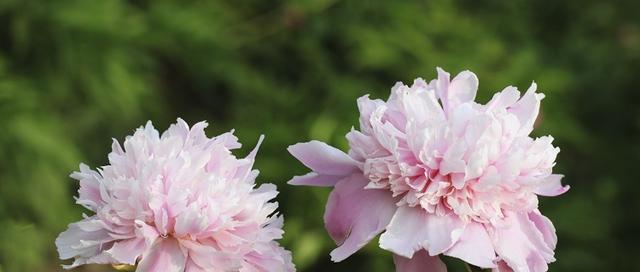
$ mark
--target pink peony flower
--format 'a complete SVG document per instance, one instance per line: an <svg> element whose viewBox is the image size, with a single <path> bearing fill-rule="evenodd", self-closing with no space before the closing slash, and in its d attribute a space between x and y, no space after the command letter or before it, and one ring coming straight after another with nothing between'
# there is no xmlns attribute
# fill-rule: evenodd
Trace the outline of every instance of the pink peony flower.
<svg viewBox="0 0 640 272"><path fill-rule="evenodd" d="M340 262L361 248L377 235L384 231L379 240L380 247L393 252L397 271L445 271L446 267L436 255L442 254L459 258L473 265L498 271L546 271L548 263L553 262L556 237L553 224L537 210L539 196L556 196L569 190L560 183L561 175L551 174L559 149L552 145L552 136L533 138L527 136L532 132L543 94L537 93L535 82L521 98L518 89L510 86L498 93L485 105L474 102L478 83L476 75L468 71L461 72L452 81L444 70L438 69L438 78L428 83L418 78L411 87L399 83L394 86L388 101L372 100L365 96L358 99L360 115L360 130L353 129L346 135L350 148L348 154L318 141L297 144L289 147L290 153L314 171L306 175L294 177L289 183L294 185L333 186L324 215L326 229L339 246L331 252L332 261Z"/></svg>
<svg viewBox="0 0 640 272"><path fill-rule="evenodd" d="M238 159L229 151L241 147L232 131L209 139L205 134L206 122L200 122L191 128L179 118L162 136L149 122L124 140L124 149L115 139L108 157L110 164L94 171L84 164L80 164L80 172L75 172L70 176L80 182L79 195L76 202L95 213L69 226L55 241L61 259L74 259L73 264L62 266L67 269L86 264L137 264L137 271L269 271L294 271L290 253L273 241L282 237L283 218L275 213L278 203L270 202L277 194L274 184L264 184L254 189L258 171L252 169L258 146L246 158Z"/></svg>

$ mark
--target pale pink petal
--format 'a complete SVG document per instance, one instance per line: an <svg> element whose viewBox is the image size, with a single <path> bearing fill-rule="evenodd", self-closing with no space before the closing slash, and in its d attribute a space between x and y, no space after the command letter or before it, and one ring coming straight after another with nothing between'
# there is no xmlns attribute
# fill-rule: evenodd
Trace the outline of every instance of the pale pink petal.
<svg viewBox="0 0 640 272"><path fill-rule="evenodd" d="M345 176L358 170L358 163L346 154L339 150L324 143L317 141L311 141L304 143L299 143L288 147L288 151L305 165L317 173L329 175L340 175Z"/></svg>
<svg viewBox="0 0 640 272"><path fill-rule="evenodd" d="M242 163L238 168L236 171L235 177L245 181L250 174L258 151L264 139L264 135L260 135L260 136L256 145L253 149L245 158L240 160Z"/></svg>
<svg viewBox="0 0 640 272"><path fill-rule="evenodd" d="M188 258L185 265L185 271L183 272L205 272L208 271L200 267L196 264L189 258Z"/></svg>
<svg viewBox="0 0 640 272"><path fill-rule="evenodd" d="M490 271L495 272L514 272L514 270L505 263L507 262L501 261L500 260L497 264L497 266Z"/></svg>
<svg viewBox="0 0 640 272"><path fill-rule="evenodd" d="M491 100L487 104L487 109L492 110L504 109L511 106L518 101L520 97L520 93L516 88L512 86L508 86L502 91L495 94Z"/></svg>
<svg viewBox="0 0 640 272"><path fill-rule="evenodd" d="M314 172L311 172L301 176L294 176L287 184L294 185L304 185L308 186L329 187L333 187L339 180L344 178L344 176L326 175L318 174Z"/></svg>
<svg viewBox="0 0 640 272"><path fill-rule="evenodd" d="M442 253L451 247L459 238L463 230L464 223L460 220L460 218L452 214L448 214L441 216L434 214L429 214L427 218L425 227L428 231L424 242L426 245L425 247L430 255L434 255Z"/></svg>
<svg viewBox="0 0 640 272"><path fill-rule="evenodd" d="M222 252L211 246L187 240L181 240L180 243L185 248L188 253L189 259L195 264L206 271L230 271L239 269L241 265L241 256L236 256L230 252Z"/></svg>
<svg viewBox="0 0 640 272"><path fill-rule="evenodd" d="M68 268L72 268L82 264L93 263L107 263L112 260L108 255L95 259L95 257L102 255L102 246L109 246L116 239L109 235L109 231L103 228L103 223L93 217L74 223L70 224L68 229L60 234L56 239L55 242L60 258L65 259L75 258L74 264L63 267Z"/></svg>
<svg viewBox="0 0 640 272"><path fill-rule="evenodd" d="M532 221L543 236L545 242L551 249L555 249L557 242L556 230L551 221L545 216L541 214L539 210L535 210L528 213L528 218Z"/></svg>
<svg viewBox="0 0 640 272"><path fill-rule="evenodd" d="M430 213L418 207L401 206L397 211L386 230L380 238L380 247L393 252L397 254L408 258L412 257L415 252L423 248L427 250L430 255L436 255L442 253L452 247L460 237L464 228L464 223L457 216L450 214L440 216Z"/></svg>
<svg viewBox="0 0 640 272"><path fill-rule="evenodd" d="M391 155L391 153L382 146L376 139L376 138L370 135L366 135L352 128L350 132L345 135L348 141L350 146L349 155L353 158L359 161L363 161L367 158L376 157L381 157Z"/></svg>
<svg viewBox="0 0 640 272"><path fill-rule="evenodd" d="M415 90L407 90L403 95L401 101L405 113L421 125L433 125L445 121L444 111L438 102L436 95L434 91L428 90L423 87ZM415 85L419 83L417 79Z"/></svg>
<svg viewBox="0 0 640 272"><path fill-rule="evenodd" d="M82 162L79 167L81 172L75 172L69 176L80 181L80 186L78 190L78 198L76 202L77 203L93 211L96 211L96 209L103 201L100 192L100 185L99 181L100 177L99 173L91 169Z"/></svg>
<svg viewBox="0 0 640 272"><path fill-rule="evenodd" d="M436 92L436 93L440 99L443 105L443 108L445 112L445 114L448 114L449 106L448 96L448 91L450 83L450 74L439 67L436 68L437 71Z"/></svg>
<svg viewBox="0 0 640 272"><path fill-rule="evenodd" d="M186 253L181 248L177 240L173 238L164 238L162 239L158 239L155 243L143 257L142 261L140 262L136 271L143 272L163 271L168 272L183 272L185 268L186 258Z"/></svg>
<svg viewBox="0 0 640 272"><path fill-rule="evenodd" d="M496 266L494 262L496 258L495 251L490 238L484 226L480 223L473 222L466 225L463 233L459 240L455 244L455 245L444 253L446 255L459 258L466 262L482 268L492 268Z"/></svg>
<svg viewBox="0 0 640 272"><path fill-rule="evenodd" d="M160 235L155 228L151 226L140 220L136 220L134 224L135 224L135 234L139 237L141 237L145 239L146 246L148 247L152 246L155 241Z"/></svg>
<svg viewBox="0 0 640 272"><path fill-rule="evenodd" d="M509 112L516 115L520 123L521 128L518 135L527 135L533 131L533 126L538 115L540 107L540 102L544 97L544 95L540 93L536 93L537 86L534 81L521 99L508 109Z"/></svg>
<svg viewBox="0 0 640 272"><path fill-rule="evenodd" d="M455 107L461 104L473 101L475 98L479 82L477 76L473 73L467 70L461 72L452 79L449 85L448 92L449 107Z"/></svg>
<svg viewBox="0 0 640 272"><path fill-rule="evenodd" d="M570 189L569 185L564 186L561 184L561 180L563 177L563 175L555 174L551 174L537 186L534 192L539 195L546 196L557 196L562 194L566 192Z"/></svg>
<svg viewBox="0 0 640 272"><path fill-rule="evenodd" d="M408 258L398 255L394 254L393 258L396 270L396 272L446 272L447 270L446 265L442 262L438 256L430 256L425 250L421 250L416 252L412 258Z"/></svg>
<svg viewBox="0 0 640 272"><path fill-rule="evenodd" d="M108 250L106 252L110 254L114 260L116 260L118 263L135 265L136 261L145 250L146 248L145 240L142 238L131 238L133 239L124 240L117 242Z"/></svg>
<svg viewBox="0 0 640 272"><path fill-rule="evenodd" d="M526 214L508 212L503 223L494 227L496 231L492 234L496 251L509 267L515 271L533 271L531 272L546 271L548 268L547 263L555 260L553 257L553 248L546 243L542 234Z"/></svg>
<svg viewBox="0 0 640 272"><path fill-rule="evenodd" d="M438 67L437 69L438 77L436 87L437 93L443 105L444 110L447 114L461 104L474 101L478 86L478 79L475 74L469 71L464 71L460 73L452 80L450 80L450 74Z"/></svg>
<svg viewBox="0 0 640 272"><path fill-rule="evenodd" d="M163 134L162 132L162 137L175 136L179 137L184 141L187 139L190 131L191 130L188 124L181 118L177 118L176 123L170 125L168 129ZM147 126L152 126L152 125L151 121L147 121ZM204 123L204 126L206 126L206 123Z"/></svg>
<svg viewBox="0 0 640 272"><path fill-rule="evenodd" d="M365 132L371 132L372 128L370 122L371 114L380 106L386 103L380 99L370 100L368 94L357 99L357 103L360 114L360 129Z"/></svg>
<svg viewBox="0 0 640 272"><path fill-rule="evenodd" d="M263 272L292 272L296 270L292 262L292 258L291 253L274 243L270 243L262 252L254 251L246 255L244 259L245 262L239 272L248 272L252 271Z"/></svg>
<svg viewBox="0 0 640 272"><path fill-rule="evenodd" d="M381 107L371 116L371 122L375 137L379 144L387 150L397 150L398 144L398 138L403 138L403 132L391 123L384 120L386 116L385 115L386 111L385 107Z"/></svg>
<svg viewBox="0 0 640 272"><path fill-rule="evenodd" d="M338 182L329 197L324 216L326 228L330 235L339 246L330 253L333 261L338 262L346 258L361 248L382 231L388 224L396 209L394 201L390 194L385 190L371 189L364 189L368 180L361 175L355 174Z"/></svg>
<svg viewBox="0 0 640 272"><path fill-rule="evenodd" d="M201 209L195 205L190 205L175 218L175 223L174 230L176 237L183 237L187 235L191 235L194 236L203 231L208 227L209 223L207 219L207 216L202 214Z"/></svg>

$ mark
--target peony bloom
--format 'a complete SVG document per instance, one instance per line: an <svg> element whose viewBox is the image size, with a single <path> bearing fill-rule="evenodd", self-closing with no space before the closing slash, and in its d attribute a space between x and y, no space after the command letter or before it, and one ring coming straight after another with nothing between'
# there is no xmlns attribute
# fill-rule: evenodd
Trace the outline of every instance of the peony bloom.
<svg viewBox="0 0 640 272"><path fill-rule="evenodd" d="M246 158L238 159L229 151L241 147L232 131L209 139L205 134L206 122L200 122L191 128L179 118L162 136L149 122L124 140L124 148L114 139L111 152L108 156L109 164L94 171L84 164L70 176L80 182L77 203L92 211L93 215L73 224L55 240L61 260L74 258L73 264L63 266L68 269L85 264L137 264L137 271L244 271L294 271L290 253L273 241L282 237L283 218L275 213L278 203L270 202L277 194L274 184L264 184L255 189L255 179L259 172L252 169L258 146Z"/></svg>
<svg viewBox="0 0 640 272"><path fill-rule="evenodd" d="M327 231L339 246L331 252L332 261L340 262L361 248L382 231L379 246L393 253L397 271L445 271L446 267L437 256L442 254L459 258L473 265L498 271L546 271L548 263L553 262L557 238L552 223L538 211L538 196L556 196L569 190L560 183L561 175L551 174L559 149L552 145L552 137L529 138L544 94L536 93L535 82L522 97L517 89L511 86L498 93L485 105L474 102L479 81L473 72L464 71L451 80L448 73L438 68L438 78L428 83L418 78L411 87L399 83L394 86L388 101L372 100L365 96L358 99L360 115L360 130L353 129L346 136L350 147L348 154L318 141L297 144L289 147L289 152L314 172L293 178L289 183L295 185L326 186L334 187L329 197L324 218Z"/></svg>

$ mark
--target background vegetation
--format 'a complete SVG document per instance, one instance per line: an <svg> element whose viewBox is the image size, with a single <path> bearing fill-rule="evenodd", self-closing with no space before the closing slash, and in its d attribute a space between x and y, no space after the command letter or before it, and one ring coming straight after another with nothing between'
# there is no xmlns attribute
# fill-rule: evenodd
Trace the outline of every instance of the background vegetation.
<svg viewBox="0 0 640 272"><path fill-rule="evenodd" d="M541 200L541 210L555 222L560 242L550 271L639 271L640 211L640 132L640 21L638 1L335 1L237 1L58 0L54 1L0 0L0 239L0 271L61 271L53 240L70 222L80 219L83 210L72 202L78 186L68 176L82 161L94 166L105 165L111 137L121 140L148 119L164 130L178 116L192 123L203 119L211 122L210 136L235 128L247 151L263 132L267 137L257 161L261 174L259 181L279 184L281 210L286 216L284 245L294 252L294 261L300 271L392 271L391 257L373 244L340 264L331 264L327 253L334 247L322 225L322 215L328 190L287 186L287 179L306 170L286 152L287 145L310 139L324 140L346 149L345 133L357 123L356 98L368 93L384 99L395 81L411 82L415 77L434 78L436 65L455 73L468 68L481 78L479 97L481 102L511 83L525 90L533 79L548 97L544 100L537 135L553 134L561 151L556 168L573 188L563 197ZM108 266L89 266L76 271L110 271ZM449 259L452 272L460 268L458 261Z"/></svg>

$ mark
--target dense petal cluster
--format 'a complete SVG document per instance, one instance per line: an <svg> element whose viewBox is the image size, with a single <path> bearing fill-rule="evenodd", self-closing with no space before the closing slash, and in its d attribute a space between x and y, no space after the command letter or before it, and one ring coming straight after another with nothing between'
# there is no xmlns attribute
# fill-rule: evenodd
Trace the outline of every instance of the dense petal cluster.
<svg viewBox="0 0 640 272"><path fill-rule="evenodd" d="M275 214L277 203L272 201L278 193L274 184L263 184L255 189L255 179L259 172L252 169L258 146L246 158L238 159L230 151L241 146L231 131L210 139L204 134L205 122L198 123L191 128L179 118L168 130L160 135L150 122L124 141L123 148L115 139L108 157L109 165L93 170L83 164L70 176L80 182L77 202L93 212L93 216L85 216L84 220L74 223L55 240L61 259L74 259L73 263L64 267L71 268L88 263L137 264L137 271L244 271L294 271L290 253L278 245L275 240L282 238L282 217Z"/></svg>
<svg viewBox="0 0 640 272"><path fill-rule="evenodd" d="M346 135L350 148L348 154L317 141L293 145L288 150L314 172L296 177L289 182L296 185L334 186L325 213L327 231L340 246L332 252L332 259L339 261L349 256L382 231L379 246L396 254L396 264L399 271L410 271L421 262L436 268L445 268L439 260L427 260L441 254L457 257L477 266L498 270L511 269L518 271L544 271L554 259L556 236L552 223L538 211L538 195L555 196L563 193L569 188L560 184L561 175L551 173L559 148L552 146L552 136L530 138L543 95L536 92L535 82L522 96L516 88L510 86L498 93L485 105L474 102L479 81L473 72L463 71L451 80L448 72L438 69L438 78L428 82L417 78L411 87L400 83L394 86L387 101L369 99L367 95L359 98L360 130L353 129Z"/></svg>

